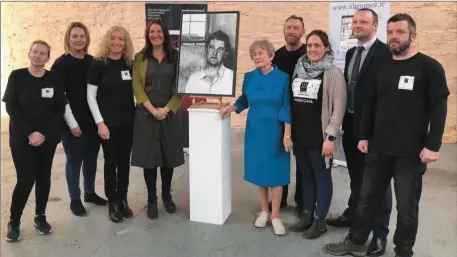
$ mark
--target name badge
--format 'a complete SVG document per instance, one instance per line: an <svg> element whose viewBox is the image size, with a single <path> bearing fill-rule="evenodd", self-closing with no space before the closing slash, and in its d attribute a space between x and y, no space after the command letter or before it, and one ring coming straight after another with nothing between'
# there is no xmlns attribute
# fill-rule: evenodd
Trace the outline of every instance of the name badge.
<svg viewBox="0 0 457 257"><path fill-rule="evenodd" d="M399 82L398 85L398 89L405 90L413 90L414 86L414 76L400 76Z"/></svg>
<svg viewBox="0 0 457 257"><path fill-rule="evenodd" d="M123 80L132 80L129 70L123 70L125 71L121 71L121 75Z"/></svg>
<svg viewBox="0 0 457 257"><path fill-rule="evenodd" d="M318 94L322 81L319 79L314 79L306 80L298 78L295 78L292 84L293 96L293 97L300 98L304 98L308 99L317 100L318 98Z"/></svg>
<svg viewBox="0 0 457 257"><path fill-rule="evenodd" d="M42 88L41 94L42 98L52 98L54 94L54 89L52 88Z"/></svg>

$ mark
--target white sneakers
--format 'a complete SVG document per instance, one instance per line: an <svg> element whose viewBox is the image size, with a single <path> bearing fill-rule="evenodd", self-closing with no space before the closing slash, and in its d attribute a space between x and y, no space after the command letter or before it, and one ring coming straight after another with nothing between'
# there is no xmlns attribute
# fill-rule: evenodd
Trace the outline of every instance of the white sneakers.
<svg viewBox="0 0 457 257"><path fill-rule="evenodd" d="M262 211L259 215L255 221L254 226L258 228L265 228L269 219L269 213L265 211ZM286 233L285 228L281 220L277 218L275 218L271 220L271 223L273 227L274 233L276 235L285 235Z"/></svg>
<svg viewBox="0 0 457 257"><path fill-rule="evenodd" d="M269 218L269 216L268 212L264 211L263 210L257 218L255 222L254 226L258 228L265 228Z"/></svg>
<svg viewBox="0 0 457 257"><path fill-rule="evenodd" d="M274 230L275 235L285 235L286 231L285 232L285 228L281 220L277 218L273 218L271 222Z"/></svg>

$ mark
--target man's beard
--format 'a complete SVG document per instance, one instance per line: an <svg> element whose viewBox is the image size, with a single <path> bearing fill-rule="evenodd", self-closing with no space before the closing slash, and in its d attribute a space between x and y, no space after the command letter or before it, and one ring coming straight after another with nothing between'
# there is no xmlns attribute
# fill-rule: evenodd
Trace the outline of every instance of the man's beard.
<svg viewBox="0 0 457 257"><path fill-rule="evenodd" d="M294 46L298 44L300 40L300 38L298 37L292 36L288 35L290 36L286 36L285 39L285 40L287 43L288 44L292 46Z"/></svg>
<svg viewBox="0 0 457 257"><path fill-rule="evenodd" d="M406 41L400 44L400 47L398 49L394 49L390 48L391 52L395 55L403 55L409 48L411 44L411 37L408 37L410 38Z"/></svg>

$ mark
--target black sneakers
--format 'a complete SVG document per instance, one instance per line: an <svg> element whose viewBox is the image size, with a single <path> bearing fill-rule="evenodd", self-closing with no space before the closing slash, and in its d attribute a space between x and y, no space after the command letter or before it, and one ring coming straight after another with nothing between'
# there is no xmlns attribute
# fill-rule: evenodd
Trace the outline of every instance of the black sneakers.
<svg viewBox="0 0 457 257"><path fill-rule="evenodd" d="M8 223L8 228L6 237L6 241L11 242L15 242L19 240L20 240L20 222L14 220L10 220ZM52 232L52 228L50 224L47 222L46 217L45 215L36 215L34 219L34 225L37 229L39 234L44 235L50 234Z"/></svg>
<svg viewBox="0 0 457 257"><path fill-rule="evenodd" d="M14 220L10 220L8 223L8 229L6 237L6 241L11 242L15 242L19 240L20 240L20 223Z"/></svg>
<svg viewBox="0 0 457 257"><path fill-rule="evenodd" d="M346 236L344 240L338 243L332 243L325 245L324 249L328 254L336 256L351 255L357 257L362 257L366 255L366 247L363 243L363 245L356 245L351 242L349 238L349 236Z"/></svg>
<svg viewBox="0 0 457 257"><path fill-rule="evenodd" d="M50 224L47 222L46 217L45 215L36 215L34 221L34 225L37 229L39 234L44 235L46 235L52 232L52 228Z"/></svg>

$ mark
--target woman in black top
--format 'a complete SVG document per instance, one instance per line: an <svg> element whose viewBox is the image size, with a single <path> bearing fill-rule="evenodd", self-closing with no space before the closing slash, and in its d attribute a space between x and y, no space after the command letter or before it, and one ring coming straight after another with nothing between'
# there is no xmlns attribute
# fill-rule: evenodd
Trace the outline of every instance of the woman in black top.
<svg viewBox="0 0 457 257"><path fill-rule="evenodd" d="M113 26L103 37L97 53L88 71L87 80L88 85L87 92L88 103L94 119L98 127L98 133L101 138L105 161L104 167L105 193L109 202L109 217L114 222L119 222L133 215L127 201L130 167L130 157L132 141L134 110L134 100L132 87L131 68L133 53L133 44L130 36L126 29L120 26Z"/></svg>
<svg viewBox="0 0 457 257"><path fill-rule="evenodd" d="M53 230L46 219L45 212L51 185L51 170L54 156L57 145L60 141L59 132L59 123L64 113L66 100L62 86L57 76L44 68L50 57L50 47L45 41L37 40L32 43L28 57L30 61L29 67L11 71L3 100L6 104L6 110L10 117L9 131L11 152L17 175L17 183L12 194L11 212L6 241L16 241L20 239L20 221L22 213L34 184L36 196L36 206L34 224L40 234L48 234Z"/></svg>
<svg viewBox="0 0 457 257"><path fill-rule="evenodd" d="M292 85L293 99L291 103L293 149L301 176L302 190L302 204L304 211L300 221L289 229L296 232L304 231L304 237L310 239L318 238L327 231L325 220L329 210L333 192L331 172L333 157L337 155L339 142L340 128L346 109L346 85L343 73L333 62L334 58L327 34L321 30L314 30L306 36L306 54L299 58L292 79Z"/></svg>
<svg viewBox="0 0 457 257"><path fill-rule="evenodd" d="M157 168L160 167L162 182L162 199L167 213L173 213L177 210L171 195L171 184L174 168L184 164L184 155L181 136L182 132L181 122L178 110L181 104L182 97L176 95L174 90L177 74L177 51L172 48L168 30L160 20L153 20L147 27L145 33L146 45L142 51L136 54L133 69L133 87L137 105L134 130L134 137L132 151L132 166L144 167L144 175L148 192L148 207L147 214L149 218L154 219L158 217L156 194Z"/></svg>
<svg viewBox="0 0 457 257"><path fill-rule="evenodd" d="M86 84L87 71L93 59L92 55L88 54L88 49L90 42L90 37L89 32L86 26L79 22L72 22L66 30L64 42L65 53L56 59L50 70L59 75L63 83L68 102L66 106L64 117L61 128L61 137L66 156L65 174L71 201L70 208L74 215L79 216L85 216L87 212L82 203L80 197L81 193L80 188L80 175L82 166L84 182L84 201L100 205L106 205L107 201L99 196L95 193L95 181L97 165L97 160L100 148L100 139L97 134L97 127L94 122L87 103L87 82Z"/></svg>

